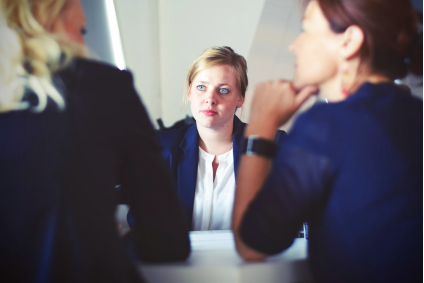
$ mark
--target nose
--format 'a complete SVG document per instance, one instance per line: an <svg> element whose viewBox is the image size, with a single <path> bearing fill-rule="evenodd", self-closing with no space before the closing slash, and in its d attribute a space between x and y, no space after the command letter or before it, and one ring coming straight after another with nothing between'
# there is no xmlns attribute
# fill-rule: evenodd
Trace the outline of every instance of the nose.
<svg viewBox="0 0 424 283"><path fill-rule="evenodd" d="M215 89L212 89L212 88L206 92L205 102L206 104L215 105L217 103L216 98L216 96Z"/></svg>

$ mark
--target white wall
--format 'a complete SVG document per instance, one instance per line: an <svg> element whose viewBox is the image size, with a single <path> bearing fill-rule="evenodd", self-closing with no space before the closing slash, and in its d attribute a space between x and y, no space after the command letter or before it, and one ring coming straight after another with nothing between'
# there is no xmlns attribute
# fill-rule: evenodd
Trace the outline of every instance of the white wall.
<svg viewBox="0 0 424 283"><path fill-rule="evenodd" d="M91 58L103 61L113 65L115 65L112 45L111 44L111 34L107 22L108 22L106 5L106 1L81 0L81 3L85 12L87 21L86 30L87 28L87 34L84 36L86 45L88 46L90 53L90 58Z"/></svg>
<svg viewBox="0 0 424 283"><path fill-rule="evenodd" d="M294 74L295 56L289 51L288 47L301 31L301 21L303 10L302 1L294 0L266 0L258 25L247 60L250 71L249 74L249 84L251 85L246 94L246 98L241 117L243 121L247 122L249 117L251 103L253 95L254 87L258 82L274 79L292 79ZM298 113L307 109L317 100L313 97L303 105ZM291 126L295 118L295 116L280 129L288 130Z"/></svg>
<svg viewBox="0 0 424 283"><path fill-rule="evenodd" d="M158 0L114 0L117 17L123 48L127 68L133 72L136 87L155 125L155 120L161 116L161 104L159 61L159 47L158 24Z"/></svg>

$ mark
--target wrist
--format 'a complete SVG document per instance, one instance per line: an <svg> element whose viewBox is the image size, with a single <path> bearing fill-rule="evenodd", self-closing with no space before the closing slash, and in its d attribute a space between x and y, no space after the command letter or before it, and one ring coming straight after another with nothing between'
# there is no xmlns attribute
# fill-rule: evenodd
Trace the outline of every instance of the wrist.
<svg viewBox="0 0 424 283"><path fill-rule="evenodd" d="M244 139L241 147L242 153L251 156L261 156L267 158L274 158L277 153L278 147L276 143L272 140L261 138L256 135L250 135Z"/></svg>
<svg viewBox="0 0 424 283"><path fill-rule="evenodd" d="M254 122L252 123L247 125L245 132L245 136L247 137L252 135L256 135L260 138L270 140L274 140L277 132L278 131L278 127L269 123L262 123Z"/></svg>

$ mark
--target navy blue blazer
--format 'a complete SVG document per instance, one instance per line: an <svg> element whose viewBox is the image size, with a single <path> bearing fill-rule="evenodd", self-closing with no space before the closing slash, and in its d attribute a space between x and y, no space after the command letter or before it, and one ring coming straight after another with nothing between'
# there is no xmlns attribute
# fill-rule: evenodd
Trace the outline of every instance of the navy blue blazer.
<svg viewBox="0 0 424 283"><path fill-rule="evenodd" d="M97 62L76 59L71 65L53 78L60 83L66 102L66 109L60 112L50 99L47 108L41 113L34 113L30 110L14 111L0 114L0 222L3 228L0 234L0 282L124 282L129 283L142 282L139 272L132 264L118 235L114 216L116 208L115 185L122 184L122 192L128 199L137 223L132 231L135 240L134 249L144 261L168 261L185 259L190 251L188 232L178 198L160 153L160 147L156 140L156 135L146 111L135 90L131 73ZM28 94L29 101L36 96Z"/></svg>
<svg viewBox="0 0 424 283"><path fill-rule="evenodd" d="M162 155L166 162L174 182L179 197L190 228L192 224L192 218L194 199L197 177L197 173L199 154L198 146L199 142L197 127L196 123L175 130L165 131L160 131L158 135L160 143L162 147ZM234 168L234 172L237 172L240 155L240 149L246 124L242 122L237 116L234 116L233 129L233 146ZM279 144L286 138L287 134L283 131L279 131L275 140Z"/></svg>
<svg viewBox="0 0 424 283"><path fill-rule="evenodd" d="M255 250L268 254L276 254L289 247L292 243L302 222L307 221L309 225L308 259L315 282L342 282L346 283L367 282L423 282L423 102L411 96L410 92L390 83L373 84L365 82L356 92L341 102L318 105L298 117L287 138L279 149L268 178L247 209L240 227L240 234L244 243Z"/></svg>

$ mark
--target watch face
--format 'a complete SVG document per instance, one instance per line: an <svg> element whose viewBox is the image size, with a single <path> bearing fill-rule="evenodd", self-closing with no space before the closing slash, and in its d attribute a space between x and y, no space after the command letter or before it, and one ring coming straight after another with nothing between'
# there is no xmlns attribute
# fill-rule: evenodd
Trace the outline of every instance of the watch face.
<svg viewBox="0 0 424 283"><path fill-rule="evenodd" d="M243 151L245 149L246 156L247 155L256 155L256 152L254 150L254 144L258 136L254 135L251 135L253 136L249 136L246 140L245 138L246 146L246 148L243 147Z"/></svg>
<svg viewBox="0 0 424 283"><path fill-rule="evenodd" d="M256 136L250 136L244 140L244 144L242 148L244 153L247 155L260 155L262 156L271 158L275 156L277 151L277 145L272 141L264 139L259 138Z"/></svg>

